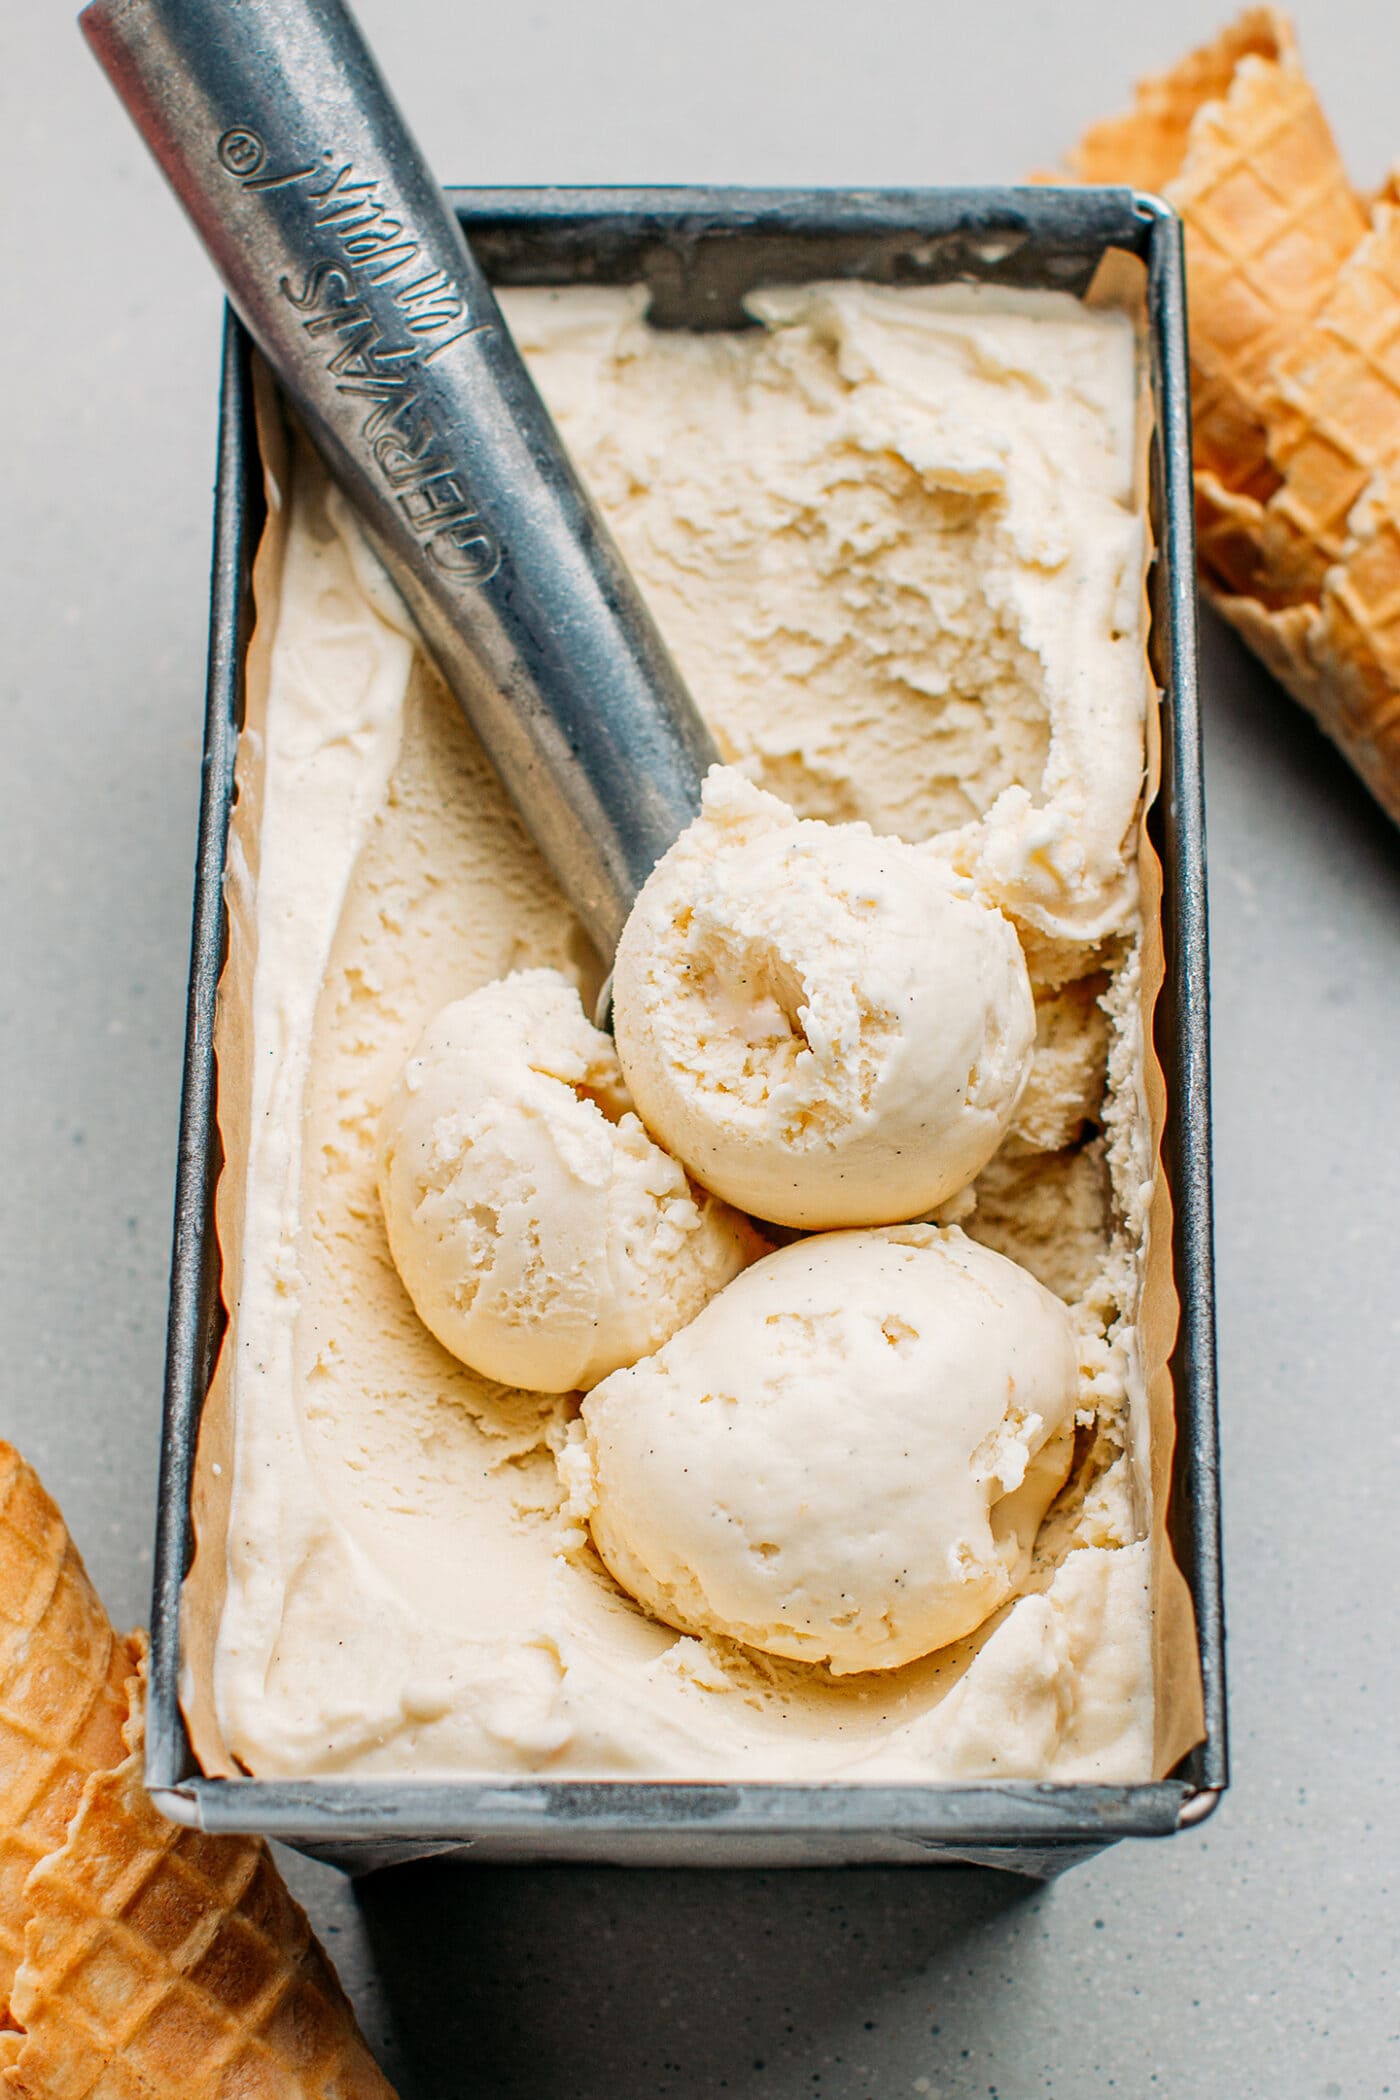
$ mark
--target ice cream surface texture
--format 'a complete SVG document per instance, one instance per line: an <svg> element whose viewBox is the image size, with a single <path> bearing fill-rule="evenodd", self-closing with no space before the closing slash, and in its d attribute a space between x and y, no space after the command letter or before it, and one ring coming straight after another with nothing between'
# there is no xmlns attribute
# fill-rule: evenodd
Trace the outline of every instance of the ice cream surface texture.
<svg viewBox="0 0 1400 2100"><path fill-rule="evenodd" d="M775 1655L829 1665L836 1675L903 1665L972 1633L1025 1579L1040 1522L1069 1471L1080 1382L1075 1332L1064 1305L1020 1267L952 1229L913 1226L813 1235L766 1257L657 1353L599 1385L582 1409L592 1536L608 1569L660 1619L694 1634L720 1634Z"/></svg>
<svg viewBox="0 0 1400 2100"><path fill-rule="evenodd" d="M554 970L516 972L448 1006L433 1019L389 1098L381 1119L379 1182L390 1248L420 1317L447 1349L488 1378L549 1393L583 1388L656 1348L762 1249L748 1223L705 1192L693 1192L677 1162L650 1139L631 1108L611 1040L586 1021L575 984Z"/></svg>
<svg viewBox="0 0 1400 2100"><path fill-rule="evenodd" d="M627 921L617 954L613 993L618 1054L644 1121L704 1184L760 1218L805 1229L893 1222L941 1205L973 1179L1004 1138L1027 1078L1036 1029L1034 1002L1020 943L1008 920L929 852L860 825L804 820L731 769L714 768L705 784L702 814L655 868Z"/></svg>
<svg viewBox="0 0 1400 2100"><path fill-rule="evenodd" d="M848 1672L666 1623L620 1589L590 1541L579 1414L605 1403L471 1370L420 1319L393 1263L379 1195L383 1114L433 1018L513 973L556 972L591 1010L603 972L312 459L275 466L229 864L230 946L219 1032L220 1110L227 1162L218 1200L229 1330L200 1438L199 1550L189 1590L186 1707L207 1766L260 1773L902 1781L977 1776L1145 1778L1152 1764L1146 1432L1136 1318L1151 1157L1141 1090L1135 844L1147 694L1139 377L1131 319L1058 295L843 285L756 294L750 330L696 334L647 326L643 289L506 290L512 328L731 768L709 824L747 827L778 865L802 818L868 825L888 866L914 848L930 870L929 925L981 913L999 954L1019 939L1035 1001L1030 1075L998 1150L951 1204L966 1235L1023 1265L1063 1303L1077 1352L1073 1465L1005 1602L985 1537L993 1468L1015 1469L1023 1435L987 1386L985 1480L974 1490L964 1447L946 1492L983 1501L982 1530L934 1510L917 1584L937 1586L935 1529L974 1540L981 1625L919 1660ZM608 1238L634 1199L643 1230L613 1286L656 1273L666 1203L603 1091L570 1077L603 1054L560 989L545 1000L574 1051L542 1076L474 1041L463 1057L504 1093L499 1154L526 1142L548 1189L580 1129L608 1180L524 1208L546 1236ZM867 1331L882 1377L856 1396L859 1411L903 1407L906 1337ZM404 1122L431 1121L442 1071L434 1053ZM568 1376L589 1376L582 1320L558 1346ZM731 1293L764 1288L758 1263L698 1316L702 1338ZM864 1508L874 1491L855 1461L845 1489ZM1063 1331L1035 1296L1057 1363ZM818 1457L794 1413L795 1460Z"/></svg>

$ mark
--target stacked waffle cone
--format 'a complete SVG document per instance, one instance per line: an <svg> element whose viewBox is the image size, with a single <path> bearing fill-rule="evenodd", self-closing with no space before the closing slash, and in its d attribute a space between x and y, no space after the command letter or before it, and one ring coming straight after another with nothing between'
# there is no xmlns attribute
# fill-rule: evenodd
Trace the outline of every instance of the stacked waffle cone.
<svg viewBox="0 0 1400 2100"><path fill-rule="evenodd" d="M141 1783L144 1641L115 1636L56 1508L19 1454L0 1443L0 2095L6 2100L223 2100L392 2100L327 1960L261 1841L181 1829L157 1815Z"/></svg>
<svg viewBox="0 0 1400 2100"><path fill-rule="evenodd" d="M1142 83L1129 113L1090 129L1071 157L1071 172L1085 182L1130 184L1162 193L1183 216L1187 260L1199 556L1203 586L1224 615L1342 749L1390 816L1400 823L1400 196L1391 185L1367 205L1353 192L1284 16L1257 8L1168 73Z"/></svg>

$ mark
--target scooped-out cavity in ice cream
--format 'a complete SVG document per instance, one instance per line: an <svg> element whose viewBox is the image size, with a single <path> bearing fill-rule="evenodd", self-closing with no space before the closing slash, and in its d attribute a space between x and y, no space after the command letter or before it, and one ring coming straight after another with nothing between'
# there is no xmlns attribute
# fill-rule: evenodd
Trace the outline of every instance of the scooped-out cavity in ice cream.
<svg viewBox="0 0 1400 2100"><path fill-rule="evenodd" d="M386 1104L380 1124L379 1185L392 1256L421 1319L453 1355L490 1378L542 1392L584 1388L658 1346L760 1251L764 1243L722 1202L690 1185L680 1165L650 1139L631 1108L612 1042L586 1021L575 987L556 970L519 971L444 1008L430 1023Z"/></svg>
<svg viewBox="0 0 1400 2100"><path fill-rule="evenodd" d="M1028 1075L1035 1036L1034 1001L1019 938L1006 917L928 851L856 824L805 820L730 767L714 767L705 782L702 812L652 872L624 928L613 979L617 1047L629 1088L646 1125L704 1185L761 1219L808 1229L891 1223L930 1210L967 1186L1005 1137Z"/></svg>
<svg viewBox="0 0 1400 2100"><path fill-rule="evenodd" d="M571 1458L597 1550L616 1579L656 1617L691 1634L720 1634L784 1658L828 1664L835 1675L901 1666L975 1630L1024 1582L1040 1520L1068 1475L1080 1378L1075 1330L1065 1306L1018 1266L953 1229L915 1225L827 1234L796 1242L753 1265L656 1354L599 1384L586 1399Z"/></svg>

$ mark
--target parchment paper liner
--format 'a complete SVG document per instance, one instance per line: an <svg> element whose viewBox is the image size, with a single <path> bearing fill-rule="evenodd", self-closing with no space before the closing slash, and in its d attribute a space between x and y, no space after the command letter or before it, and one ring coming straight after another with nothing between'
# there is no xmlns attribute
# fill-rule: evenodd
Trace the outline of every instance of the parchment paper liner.
<svg viewBox="0 0 1400 2100"><path fill-rule="evenodd" d="M1146 740L1146 791L1137 828L1143 926L1140 988L1144 1086L1156 1173L1148 1226L1138 1330L1148 1409L1151 1500L1151 1587L1154 1690L1154 1777L1164 1777L1204 1735L1203 1702L1193 1602L1166 1533L1167 1503L1176 1430L1170 1358L1180 1317L1172 1263L1172 1203L1160 1161L1167 1088L1153 1044L1152 1018L1166 972L1161 926L1162 870L1145 822L1161 780L1161 738L1157 710L1149 707ZM225 1157L215 1203L224 1275L238 1274L242 1252L252 1048L247 1022L256 959L254 911L270 659L278 621L290 467L288 430L279 398L266 371L255 358L256 423L267 494L267 518L252 573L257 616L247 662L245 722L236 761L236 791L225 879L230 935L215 1028L219 1124ZM214 1652L226 1583L226 1544L236 1456L228 1345L222 1347L201 1420L193 1496L196 1556L183 1590L181 1700L196 1757L208 1776L236 1776L240 1771L222 1737L213 1696ZM1145 271L1136 258L1110 250L1084 303L1122 307L1132 314L1144 341ZM1145 490L1152 419L1145 353L1140 355L1139 486Z"/></svg>

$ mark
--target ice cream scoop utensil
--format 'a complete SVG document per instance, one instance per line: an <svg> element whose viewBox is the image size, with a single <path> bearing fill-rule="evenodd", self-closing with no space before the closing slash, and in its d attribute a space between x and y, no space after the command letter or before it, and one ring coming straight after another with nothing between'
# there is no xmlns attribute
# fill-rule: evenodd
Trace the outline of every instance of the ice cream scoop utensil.
<svg viewBox="0 0 1400 2100"><path fill-rule="evenodd" d="M342 0L92 0L80 25L219 268L231 300L354 506L522 816L603 956L609 960L632 901L651 867L698 810L700 781L716 752L611 537L571 465L461 231Z"/></svg>

